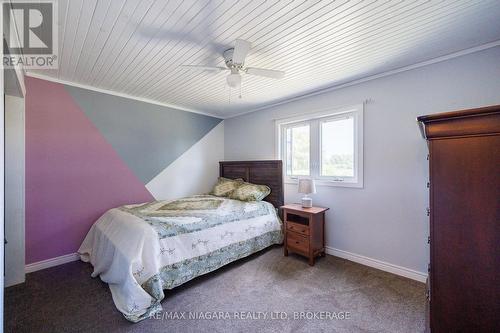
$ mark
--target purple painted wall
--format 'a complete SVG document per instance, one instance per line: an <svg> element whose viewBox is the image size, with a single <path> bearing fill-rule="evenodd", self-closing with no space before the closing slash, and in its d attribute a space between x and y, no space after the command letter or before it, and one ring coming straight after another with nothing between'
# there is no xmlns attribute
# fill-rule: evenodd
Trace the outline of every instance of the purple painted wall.
<svg viewBox="0 0 500 333"><path fill-rule="evenodd" d="M76 252L91 225L109 208L125 204L150 201L154 199L144 185L130 170L93 124L78 107L62 85L32 78L26 78L26 264Z"/></svg>

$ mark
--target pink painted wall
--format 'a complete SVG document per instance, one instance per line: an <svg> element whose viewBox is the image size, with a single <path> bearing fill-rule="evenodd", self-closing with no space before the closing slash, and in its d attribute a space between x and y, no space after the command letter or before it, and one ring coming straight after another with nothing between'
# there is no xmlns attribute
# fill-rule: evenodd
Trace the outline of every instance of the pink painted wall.
<svg viewBox="0 0 500 333"><path fill-rule="evenodd" d="M92 224L108 209L125 204L150 201L154 199L142 183L125 164L93 124L78 107L62 85L32 78L27 78L26 83L27 92L26 97L26 264L76 252Z"/></svg>

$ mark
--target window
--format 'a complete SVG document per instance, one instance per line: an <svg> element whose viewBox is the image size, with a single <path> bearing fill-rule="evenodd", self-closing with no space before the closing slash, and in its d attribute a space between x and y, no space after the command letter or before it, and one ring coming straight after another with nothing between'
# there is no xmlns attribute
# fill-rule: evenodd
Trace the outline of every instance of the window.
<svg viewBox="0 0 500 333"><path fill-rule="evenodd" d="M328 110L307 115L278 120L276 121L277 143L278 157L284 161L286 182L293 183L300 177L310 177L316 179L318 185L324 185L354 187L363 187L362 155L363 151L363 105L333 110Z"/></svg>
<svg viewBox="0 0 500 333"><path fill-rule="evenodd" d="M310 124L303 124L286 128L286 157L287 175L304 176L310 175Z"/></svg>
<svg viewBox="0 0 500 333"><path fill-rule="evenodd" d="M354 119L351 115L345 118L324 120L320 122L321 142L321 153L320 176L333 177L354 177Z"/></svg>

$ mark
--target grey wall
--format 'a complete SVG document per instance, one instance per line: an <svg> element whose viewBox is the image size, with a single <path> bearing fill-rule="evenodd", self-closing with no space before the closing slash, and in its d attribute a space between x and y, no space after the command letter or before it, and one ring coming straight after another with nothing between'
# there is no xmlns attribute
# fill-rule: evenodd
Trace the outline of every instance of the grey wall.
<svg viewBox="0 0 500 333"><path fill-rule="evenodd" d="M419 132L415 119L419 115L490 105L500 103L500 47L468 55L304 99L257 112L225 120L225 160L274 158L274 119L331 107L357 104L366 100L372 100L365 105L364 132L364 189L319 186L318 193L313 196L314 204L332 208L327 214L326 241L328 246L421 272L426 272L428 259L428 248L426 242L428 231L428 219L424 213L428 203L426 145ZM296 185L285 185L285 199L287 203L299 201Z"/></svg>
<svg viewBox="0 0 500 333"><path fill-rule="evenodd" d="M166 107L70 86L64 86L73 98L80 108L99 130L127 164L144 183L148 183L164 169L179 157L215 127L223 119Z"/></svg>

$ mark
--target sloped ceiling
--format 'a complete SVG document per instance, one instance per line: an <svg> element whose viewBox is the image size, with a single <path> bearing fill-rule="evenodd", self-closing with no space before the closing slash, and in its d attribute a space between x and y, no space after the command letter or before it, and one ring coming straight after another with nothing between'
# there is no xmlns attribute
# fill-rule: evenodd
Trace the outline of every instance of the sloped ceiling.
<svg viewBox="0 0 500 333"><path fill-rule="evenodd" d="M267 0L141 0L58 0L59 70L39 70L31 72L63 80L152 100L186 109L200 111L223 117L228 117L311 92L424 61L473 47L500 40L500 0L415 1L351 0L324 1L316 0L285 1ZM226 73L196 72L179 66L183 64L223 66L222 52L232 46L237 37L252 42L253 48L245 63L250 66L286 70L285 79L277 80L245 75L239 99L240 89L230 91L225 82Z"/></svg>

